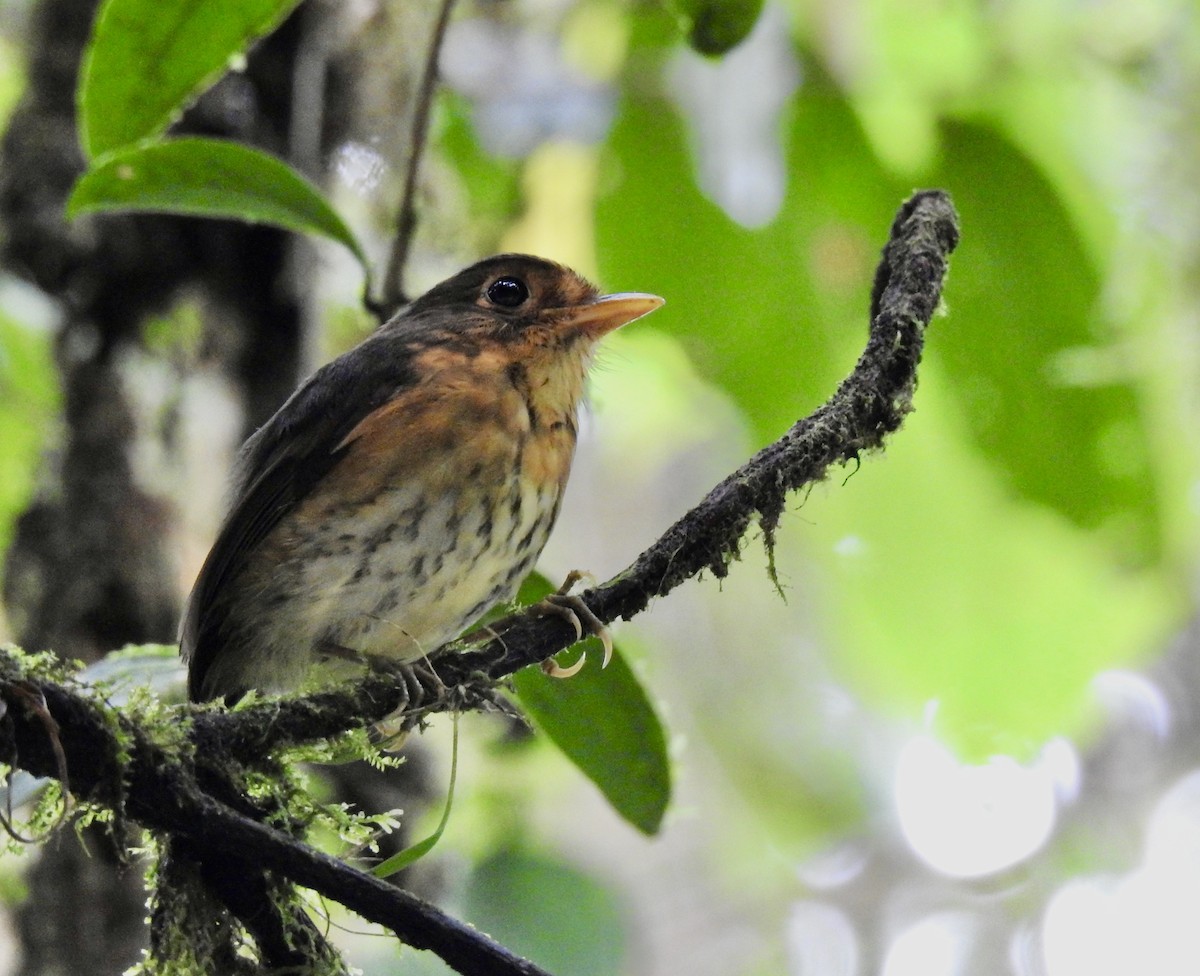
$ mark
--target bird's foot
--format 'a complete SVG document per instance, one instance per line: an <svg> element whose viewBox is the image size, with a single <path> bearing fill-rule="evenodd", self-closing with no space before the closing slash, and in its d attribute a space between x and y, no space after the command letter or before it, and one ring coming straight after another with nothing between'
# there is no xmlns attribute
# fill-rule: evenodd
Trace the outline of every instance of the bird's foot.
<svg viewBox="0 0 1200 976"><path fill-rule="evenodd" d="M573 626L577 642L586 635L598 637L602 643L604 651L602 667L607 667L613 655L613 646L610 632L606 626L584 602L580 596L570 592L575 585L582 580L590 578L590 574L575 570L569 573L561 587L534 606L535 612L544 615L558 616ZM577 674L584 665L586 657L582 655L575 664L565 668L560 666L551 658L546 659L541 666L545 674L557 678L568 678Z"/></svg>
<svg viewBox="0 0 1200 976"><path fill-rule="evenodd" d="M448 686L437 673L428 657L405 663L390 659L374 657L367 660L372 671L392 676L398 679L401 700L391 715L376 725L376 732L384 739L395 738L399 740L415 727L423 727L428 717L435 712L498 711L508 715L514 714L513 706L501 695L490 678L482 673L472 675L465 681Z"/></svg>
<svg viewBox="0 0 1200 976"><path fill-rule="evenodd" d="M414 727L423 726L427 715L438 709L450 692L426 658L405 662L381 656L363 655L371 673L388 676L396 680L398 700L393 712L374 726L374 734L390 750L397 749Z"/></svg>
<svg viewBox="0 0 1200 976"><path fill-rule="evenodd" d="M428 710L427 704L440 702L448 690L425 656L413 661L399 659L385 655L368 654L331 641L324 641L319 646L320 657L327 660L343 661L367 668L369 672L394 677L398 683L399 700L392 717Z"/></svg>
<svg viewBox="0 0 1200 976"><path fill-rule="evenodd" d="M426 657L415 661L401 662L373 656L367 660L373 672L392 676L398 679L398 688L401 698L396 714L417 714L440 702L449 695L449 690Z"/></svg>

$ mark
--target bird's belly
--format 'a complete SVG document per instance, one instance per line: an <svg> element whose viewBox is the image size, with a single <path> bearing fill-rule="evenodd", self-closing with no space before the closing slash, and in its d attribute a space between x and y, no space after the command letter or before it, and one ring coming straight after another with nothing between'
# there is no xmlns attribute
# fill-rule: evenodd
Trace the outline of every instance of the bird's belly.
<svg viewBox="0 0 1200 976"><path fill-rule="evenodd" d="M371 501L346 512L334 512L315 530L289 540L287 555L264 582L266 598L255 605L275 608L255 623L263 659L296 661L297 649L310 649L303 671L316 659L338 651L405 662L416 659L454 638L493 605L511 599L542 550L558 510L559 485L516 479L499 495L484 498L471 487L430 497L411 485L389 486Z"/></svg>

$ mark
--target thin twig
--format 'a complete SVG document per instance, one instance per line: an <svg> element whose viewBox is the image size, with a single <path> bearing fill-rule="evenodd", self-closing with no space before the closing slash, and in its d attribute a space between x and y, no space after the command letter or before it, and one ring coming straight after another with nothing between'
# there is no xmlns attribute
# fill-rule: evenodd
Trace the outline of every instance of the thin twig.
<svg viewBox="0 0 1200 976"><path fill-rule="evenodd" d="M437 18L430 40L428 52L414 106L409 142L409 153L396 229L385 273L382 280L380 297L376 300L367 299L367 307L383 323L408 301L403 286L403 278L416 222L416 201L419 170L427 138L433 99L437 86L439 58L455 0L441 0Z"/></svg>

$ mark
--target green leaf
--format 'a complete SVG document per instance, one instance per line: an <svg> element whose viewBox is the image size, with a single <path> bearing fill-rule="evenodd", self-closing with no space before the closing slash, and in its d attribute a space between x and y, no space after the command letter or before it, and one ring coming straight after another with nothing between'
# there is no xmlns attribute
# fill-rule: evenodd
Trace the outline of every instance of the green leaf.
<svg viewBox="0 0 1200 976"><path fill-rule="evenodd" d="M81 144L90 158L162 133L202 91L215 82L252 42L270 32L297 4L298 0L108 0L99 10L81 73L78 97Z"/></svg>
<svg viewBox="0 0 1200 976"><path fill-rule="evenodd" d="M622 817L648 835L658 831L671 793L670 768L664 731L649 698L620 651L616 650L607 668L601 668L599 640L590 639L587 665L570 679L553 679L534 666L514 675L513 684L520 702L537 725L598 788ZM557 656L561 665L576 660L581 651L574 647ZM523 599L531 593L529 582L521 589ZM540 576L531 585L539 586Z"/></svg>
<svg viewBox="0 0 1200 976"><path fill-rule="evenodd" d="M944 126L944 166L934 177L935 184L952 187L966 233L955 257L947 297L953 317L944 328L936 325L930 341L935 356L947 367L957 399L966 412L971 438L1002 471L1008 491L1054 509L1085 529L1106 528L1128 564L1144 568L1161 557L1162 528L1144 394L1135 383L1139 375L1104 315L1100 275L1061 199L1043 173L1005 136L979 124L957 123Z"/></svg>
<svg viewBox="0 0 1200 976"><path fill-rule="evenodd" d="M444 833L448 824L453 806L455 787L457 779L459 748L459 725L455 714L453 725L450 782L442 815L433 832L421 840L392 855L373 868L371 873L377 878L386 878L398 872L426 855L437 845Z"/></svg>
<svg viewBox="0 0 1200 976"><path fill-rule="evenodd" d="M158 212L231 219L275 225L289 230L325 236L347 246L366 270L367 262L360 244L319 190L283 162L257 150L233 142L196 138L179 138L122 149L108 155L78 180L67 203L67 213L71 218L87 212L126 211Z"/></svg>
<svg viewBox="0 0 1200 976"><path fill-rule="evenodd" d="M464 915L473 925L550 972L580 976L615 976L628 970L625 961L627 937L623 911L613 892L569 864L527 850L510 848L501 851L479 864L469 877L464 900Z"/></svg>

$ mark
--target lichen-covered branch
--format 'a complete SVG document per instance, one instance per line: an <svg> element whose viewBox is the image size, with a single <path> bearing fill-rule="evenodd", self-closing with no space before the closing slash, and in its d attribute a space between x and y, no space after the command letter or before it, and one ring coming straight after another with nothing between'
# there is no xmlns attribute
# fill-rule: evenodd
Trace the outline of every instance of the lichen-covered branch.
<svg viewBox="0 0 1200 976"><path fill-rule="evenodd" d="M375 675L351 687L299 698L269 701L234 712L203 710L189 715L191 727L177 734L174 747L155 742L149 731L72 682L34 673L13 656L0 652L0 757L13 766L67 781L73 795L114 809L118 825L129 820L185 845L193 861L217 860L248 865L255 880L269 875L309 888L392 930L404 943L432 950L462 974L538 974L538 968L433 906L313 848L275 827L217 771L260 764L278 748L325 739L382 719L396 708L401 696L395 676ZM715 487L699 505L672 526L624 572L581 596L602 622L633 616L686 580L706 570L721 576L740 550L750 526L759 524L769 547L788 493L824 478L831 467L879 447L909 411L926 328L938 306L949 255L958 241L957 218L947 195L928 190L912 197L899 212L875 279L868 344L856 366L829 401ZM467 686L496 681L571 644L575 631L557 618L521 612L492 625L497 637L474 648L435 656L433 663L445 684ZM265 932L278 932L278 917Z"/></svg>
<svg viewBox="0 0 1200 976"><path fill-rule="evenodd" d="M58 749L65 753L72 794L115 810L119 819L137 822L163 836L181 840L208 859L241 861L310 889L393 931L405 944L435 952L458 972L470 976L537 976L544 971L434 906L251 817L242 802L225 802L224 789L202 789L192 757L154 743L138 725L90 697L86 690L69 682L40 679L26 673L16 658L0 651L0 752L16 766L39 776L59 777ZM49 729L40 713L41 704L57 721L57 732Z"/></svg>

